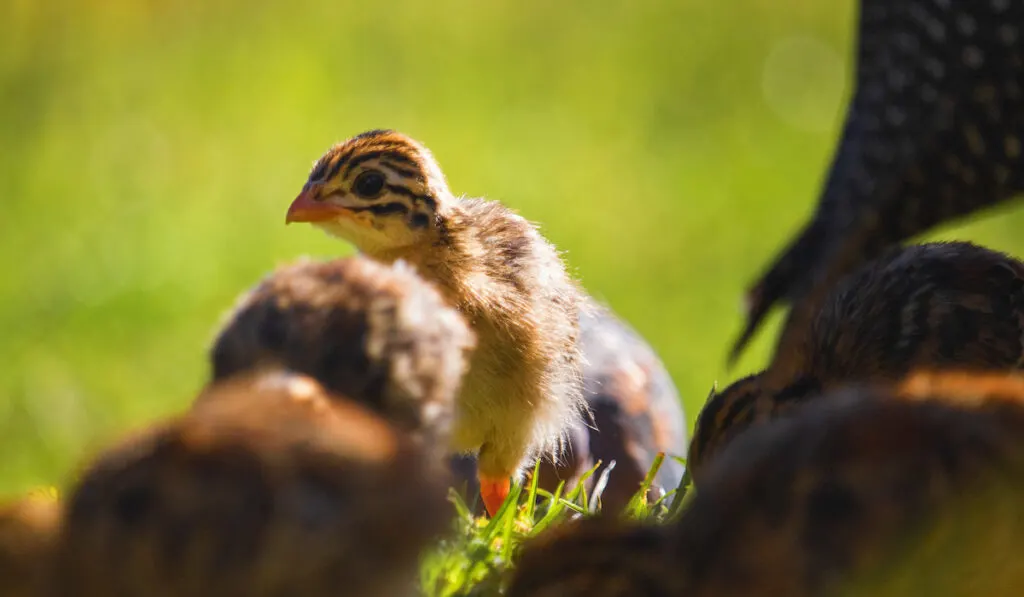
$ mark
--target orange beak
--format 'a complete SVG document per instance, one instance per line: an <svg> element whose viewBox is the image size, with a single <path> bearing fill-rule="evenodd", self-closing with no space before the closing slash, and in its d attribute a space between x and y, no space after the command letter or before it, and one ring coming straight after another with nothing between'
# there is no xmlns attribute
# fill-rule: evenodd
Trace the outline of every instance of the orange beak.
<svg viewBox="0 0 1024 597"><path fill-rule="evenodd" d="M348 213L345 209L331 204L326 201L319 201L315 199L317 190L315 186L304 187L302 191L289 207L286 217L286 224L297 222L309 223L320 222L334 219L343 213Z"/></svg>

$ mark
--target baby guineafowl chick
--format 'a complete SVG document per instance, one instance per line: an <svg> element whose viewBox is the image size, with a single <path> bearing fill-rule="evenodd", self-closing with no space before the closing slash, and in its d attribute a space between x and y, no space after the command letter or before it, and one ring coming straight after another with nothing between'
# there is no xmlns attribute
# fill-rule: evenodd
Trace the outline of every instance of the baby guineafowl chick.
<svg viewBox="0 0 1024 597"><path fill-rule="evenodd" d="M842 391L738 437L709 467L699 489L677 523L659 528L593 524L526 546L507 597L620 597L639 595L650 597L840 597L862 595L889 597L1019 596L1024 590L1024 569L1017 560L1024 545L1024 378L1003 374L925 373L895 387L855 388Z"/></svg>
<svg viewBox="0 0 1024 597"><path fill-rule="evenodd" d="M356 400L381 415L402 430L415 434L430 449L447 454L455 398L473 345L473 336L462 316L446 304L436 289L405 263L384 264L361 256L324 262L303 260L279 268L243 296L218 334L211 351L212 382L268 367L281 367L313 377L330 392Z"/></svg>
<svg viewBox="0 0 1024 597"><path fill-rule="evenodd" d="M429 476L420 447L369 410L343 397L327 395L312 378L269 371L256 377L235 379L206 389L210 395L186 415L143 432L102 454L85 472L69 497L66 521L57 549L55 597L276 597L281 595L386 597L409 594L418 556L427 543L442 531L448 519L443 478Z"/></svg>
<svg viewBox="0 0 1024 597"><path fill-rule="evenodd" d="M795 307L815 309L818 298L843 276L892 245L922 233L936 225L1008 200L1024 191L1024 71L1024 4L1018 0L959 1L941 0L860 0L853 95L848 106L844 128L813 217L748 292L748 323L732 354L737 355L776 302L793 301Z"/></svg>
<svg viewBox="0 0 1024 597"><path fill-rule="evenodd" d="M59 528L61 514L59 501L44 495L30 495L0 506L0 586L5 597L40 597L49 567L52 547Z"/></svg>
<svg viewBox="0 0 1024 597"><path fill-rule="evenodd" d="M508 495L511 477L517 477L531 457L553 453L586 408L582 399L578 331L579 291L554 247L542 237L534 226L497 202L453 196L432 154L417 142L395 131L368 131L333 147L315 164L304 187L287 212L286 222L308 222L354 244L362 253L387 263L402 259L412 263L421 275L438 286L445 298L466 317L477 336L477 345L457 403L453 448L460 451L479 451L478 474L484 503L492 515Z"/></svg>
<svg viewBox="0 0 1024 597"><path fill-rule="evenodd" d="M986 370L1019 369L1024 362L1024 263L1009 256L965 242L923 244L894 249L843 279L825 299L801 336L791 336L785 350L778 353L766 371L743 379L711 397L699 415L687 461L695 478L704 462L719 447L748 426L773 417L810 397L852 382L893 381L918 368L964 368Z"/></svg>
<svg viewBox="0 0 1024 597"><path fill-rule="evenodd" d="M912 378L895 389L845 389L741 436L713 461L677 529L683 574L702 581L708 590L687 591L685 595L821 595L930 596L1019 595L1024 591L1024 570L1017 555L1024 549L1024 379L1016 375L941 373ZM709 589L728 586L725 592Z"/></svg>

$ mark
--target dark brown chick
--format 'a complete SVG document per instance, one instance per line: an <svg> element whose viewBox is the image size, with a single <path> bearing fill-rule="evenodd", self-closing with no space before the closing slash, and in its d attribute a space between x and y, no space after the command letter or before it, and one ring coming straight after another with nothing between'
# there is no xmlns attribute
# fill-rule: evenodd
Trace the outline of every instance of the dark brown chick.
<svg viewBox="0 0 1024 597"><path fill-rule="evenodd" d="M59 544L53 597L250 597L358 595L362 597L411 595L418 555L450 520L445 499L446 479L437 476L419 445L358 403L328 394L311 378L290 374L266 373L255 377L228 381L205 390L209 395L186 415L147 430L101 454L87 469L68 498L67 518Z"/></svg>
<svg viewBox="0 0 1024 597"><path fill-rule="evenodd" d="M1024 594L1024 569L1017 560L1024 545L1024 378L1003 374L938 373L914 377L897 388L850 388L740 436L709 466L702 484L677 523L657 529L623 525L593 525L526 546L507 597L616 597L636 594L651 597L834 597L865 595L884 597L967 597L981 595L1003 597Z"/></svg>
<svg viewBox="0 0 1024 597"><path fill-rule="evenodd" d="M61 513L60 504L56 499L43 495L31 495L0 505L0 591L6 597L39 597L43 588L43 583L48 572L55 537L59 531Z"/></svg>
<svg viewBox="0 0 1024 597"><path fill-rule="evenodd" d="M473 335L460 314L446 304L435 288L417 275L406 263L383 264L360 256L324 262L302 260L279 268L243 296L218 334L211 350L213 383L238 374L278 366L314 377L329 391L360 402L440 452L447 453L455 400L473 343Z"/></svg>
<svg viewBox="0 0 1024 597"><path fill-rule="evenodd" d="M679 541L678 572L695 580L685 595L787 595L959 596L980 595L1005 596L1024 594L1024 570L1017 558L1024 545L1024 379L1015 375L956 373L913 378L896 390L868 389L842 391L740 436L709 467L694 498L675 531Z"/></svg>
<svg viewBox="0 0 1024 597"><path fill-rule="evenodd" d="M710 455L747 426L773 417L815 395L851 382L893 381L918 368L966 368L984 370L1015 370L1024 363L1024 262L967 242L923 244L894 249L843 279L827 297L801 336L792 335L784 353L778 353L765 372L743 379L711 397L699 415L687 462L694 477Z"/></svg>
<svg viewBox="0 0 1024 597"><path fill-rule="evenodd" d="M585 429L580 427L574 428L568 444L555 463L542 462L538 486L552 493L563 480L569 490L576 485L582 474L601 461L602 465L586 483L588 494L611 461L616 462L601 496L602 511L621 511L637 491L659 452L667 454L648 494L648 502L653 502L666 492L677 487L683 474L683 467L671 457L685 455L687 444L685 418L680 398L671 377L654 351L635 331L606 307L594 304L582 313L580 323L585 398L594 418L593 424ZM458 481L474 492L476 483L471 477L472 467L461 461L454 463Z"/></svg>
<svg viewBox="0 0 1024 597"><path fill-rule="evenodd" d="M308 222L355 245L363 254L388 263L400 259L411 262L422 276L438 285L444 297L468 319L477 337L477 345L457 403L454 442L459 452L479 451L478 472L483 500L492 515L508 495L511 477L518 477L536 456L556 453L571 427L580 423L585 407L582 394L578 338L579 290L554 247L530 223L496 201L453 196L435 159L423 145L398 132L373 130L336 145L316 162L302 191L288 210L286 222Z"/></svg>
<svg viewBox="0 0 1024 597"><path fill-rule="evenodd" d="M775 302L790 301L814 311L817 299L844 275L890 246L945 222L1012 198L1024 190L1024 168L1020 167L1024 142L1024 4L1018 0L860 0L856 46L854 86L841 137L815 212L810 221L748 293L748 323L731 356L737 356ZM795 311L790 318L797 328L803 324Z"/></svg>

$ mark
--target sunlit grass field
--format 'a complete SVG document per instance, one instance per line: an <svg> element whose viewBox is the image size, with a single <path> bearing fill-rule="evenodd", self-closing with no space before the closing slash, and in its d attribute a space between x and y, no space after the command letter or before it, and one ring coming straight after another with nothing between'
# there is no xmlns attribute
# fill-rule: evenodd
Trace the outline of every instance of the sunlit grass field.
<svg viewBox="0 0 1024 597"><path fill-rule="evenodd" d="M352 249L305 226L284 227L284 214L314 161L331 143L369 128L392 127L408 133L432 147L456 192L501 199L535 222L560 246L586 287L632 323L659 351L683 394L691 422L709 388L762 365L771 339L765 333L734 371L724 369L725 350L740 326L740 295L811 209L837 133L848 88L853 3L800 0L671 1L403 0L336 2L66 0L53 3L9 0L0 3L0 136L0 495L67 481L83 457L123 430L185 407L207 376L206 348L221 315L241 292L276 264L300 255L337 256ZM1010 208L973 224L933 235L973 239L1024 255L1024 210Z"/></svg>

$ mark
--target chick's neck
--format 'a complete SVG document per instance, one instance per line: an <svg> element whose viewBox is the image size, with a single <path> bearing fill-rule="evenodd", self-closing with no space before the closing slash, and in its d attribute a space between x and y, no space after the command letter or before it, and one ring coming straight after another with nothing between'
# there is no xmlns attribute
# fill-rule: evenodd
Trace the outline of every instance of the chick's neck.
<svg viewBox="0 0 1024 597"><path fill-rule="evenodd" d="M468 281L475 269L468 248L472 242L472 229L458 205L449 205L445 211L437 215L432 233L420 241L399 247L381 248L359 247L360 252L372 258L387 263L403 260L413 266L420 275L437 286L449 303L463 311L473 303L474 294Z"/></svg>

